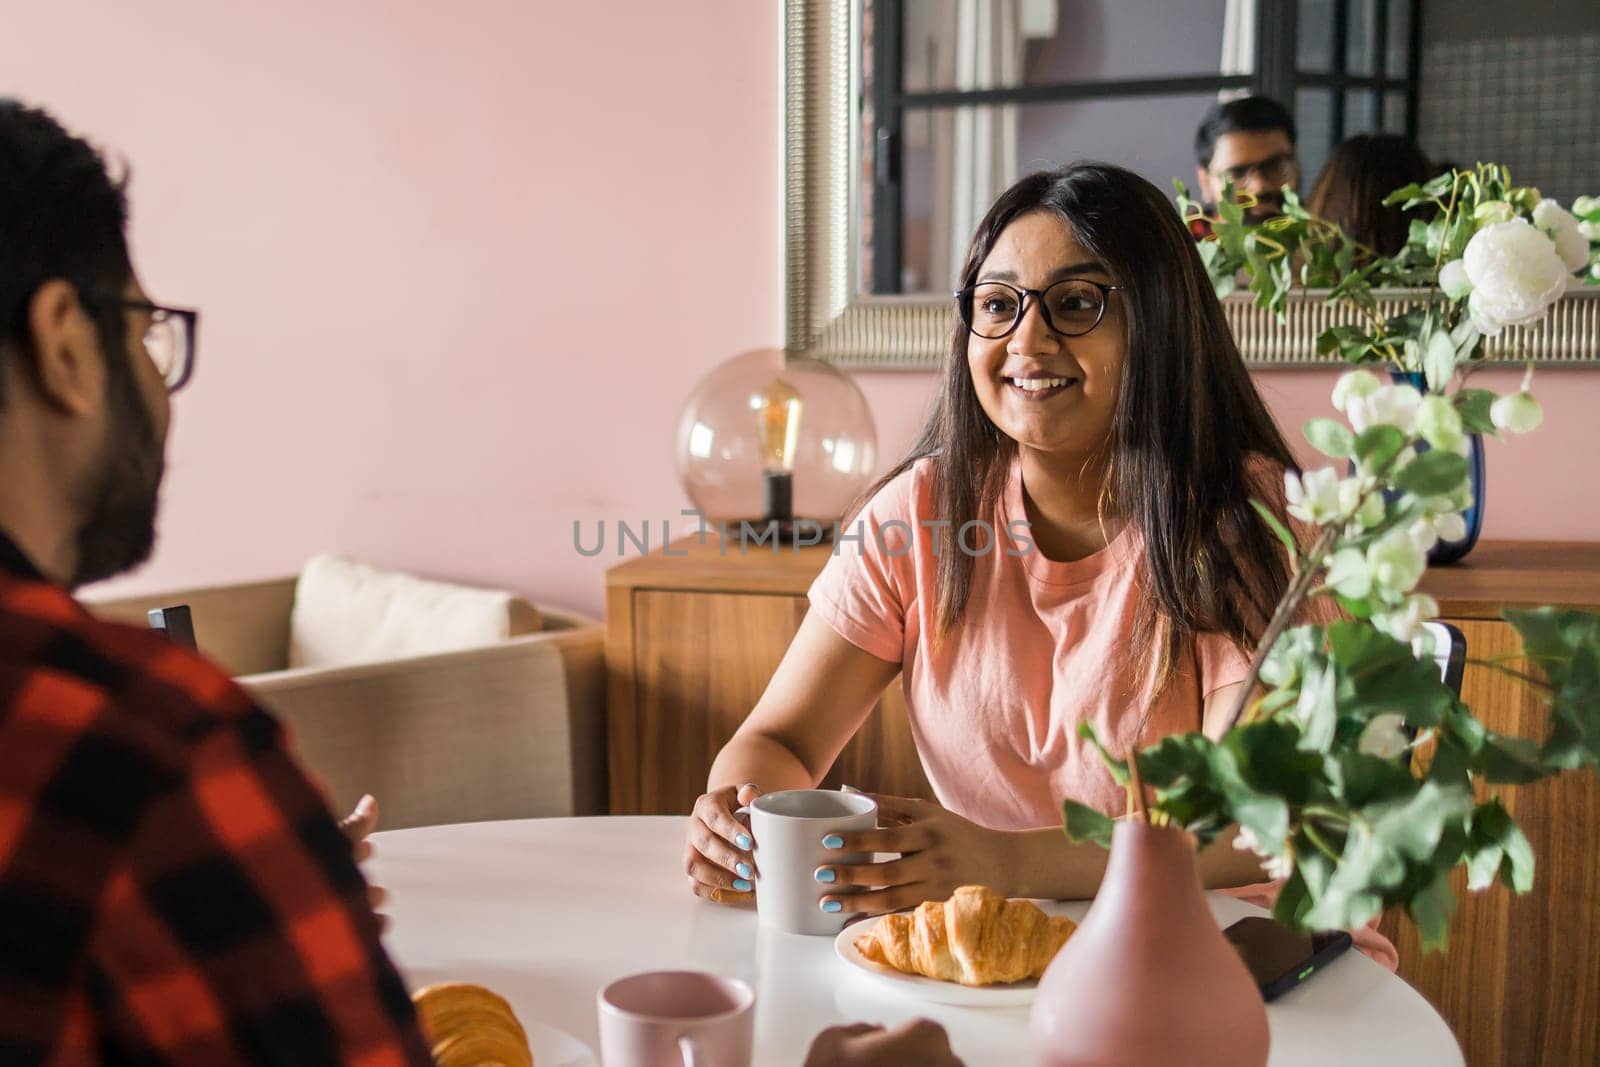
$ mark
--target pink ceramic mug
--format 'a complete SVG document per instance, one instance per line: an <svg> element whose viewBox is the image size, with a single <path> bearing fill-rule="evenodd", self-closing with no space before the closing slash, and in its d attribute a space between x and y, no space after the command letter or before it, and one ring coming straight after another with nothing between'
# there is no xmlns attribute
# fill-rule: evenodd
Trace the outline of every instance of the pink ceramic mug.
<svg viewBox="0 0 1600 1067"><path fill-rule="evenodd" d="M746 983L703 972L685 971L643 972L614 981L597 994L602 1060L606 1067L750 1067L753 1049L754 993Z"/></svg>

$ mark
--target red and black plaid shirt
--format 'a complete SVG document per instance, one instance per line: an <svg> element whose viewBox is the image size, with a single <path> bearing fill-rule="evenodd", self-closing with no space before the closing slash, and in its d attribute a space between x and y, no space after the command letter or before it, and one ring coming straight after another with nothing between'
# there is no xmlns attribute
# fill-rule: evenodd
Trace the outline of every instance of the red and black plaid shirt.
<svg viewBox="0 0 1600 1067"><path fill-rule="evenodd" d="M10 541L0 534L0 1064L431 1064L404 985L384 952L351 847L319 793L289 756L279 725L218 669L157 633L98 621L42 576Z"/></svg>

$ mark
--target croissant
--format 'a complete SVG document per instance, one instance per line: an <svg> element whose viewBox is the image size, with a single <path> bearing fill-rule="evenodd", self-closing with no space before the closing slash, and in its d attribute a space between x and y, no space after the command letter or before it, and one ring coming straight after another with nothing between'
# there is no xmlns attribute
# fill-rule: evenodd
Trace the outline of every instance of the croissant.
<svg viewBox="0 0 1600 1067"><path fill-rule="evenodd" d="M1047 916L1031 902L1009 900L982 886L958 887L948 901L927 901L912 912L885 915L852 943L865 959L902 971L974 987L1039 978L1077 925L1069 918Z"/></svg>
<svg viewBox="0 0 1600 1067"><path fill-rule="evenodd" d="M533 1061L526 1034L508 1003L497 994L483 987L467 983L443 983L419 990L412 995L423 1031L430 1044L437 1067L532 1067Z"/></svg>

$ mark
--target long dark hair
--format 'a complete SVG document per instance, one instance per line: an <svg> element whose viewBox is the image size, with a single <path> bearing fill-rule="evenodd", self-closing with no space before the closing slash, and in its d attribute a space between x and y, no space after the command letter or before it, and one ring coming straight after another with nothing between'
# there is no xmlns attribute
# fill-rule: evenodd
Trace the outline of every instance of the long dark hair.
<svg viewBox="0 0 1600 1067"><path fill-rule="evenodd" d="M1386 207L1381 203L1388 194L1408 184L1425 181L1434 176L1435 168L1413 140L1399 134L1361 134L1345 140L1333 151L1317 179L1306 205L1313 214L1338 224L1349 237L1385 256L1396 255L1407 241L1411 219L1418 216L1404 212L1399 205Z"/></svg>
<svg viewBox="0 0 1600 1067"><path fill-rule="evenodd" d="M1081 163L1024 177L999 197L978 227L961 272L960 287L971 285L1002 232L1014 219L1034 211L1047 211L1069 224L1078 243L1095 256L1126 289L1126 358L1108 446L1108 471L1102 491L1112 508L1136 525L1146 544L1144 581L1153 595L1143 600L1136 635L1163 687L1174 665L1173 655L1199 632L1221 632L1243 646L1253 648L1289 582L1284 552L1248 501L1263 496L1281 512L1282 490L1252 480L1252 464L1292 467L1292 455L1252 384L1193 242L1172 205L1153 185L1125 169L1102 163ZM993 508L1008 478L1016 445L999 431L981 407L968 365L968 330L957 321L936 404L907 456L868 492L868 497L924 457L934 462L936 505L953 530ZM970 595L973 561L966 552L943 552L937 564L936 638L958 625Z"/></svg>

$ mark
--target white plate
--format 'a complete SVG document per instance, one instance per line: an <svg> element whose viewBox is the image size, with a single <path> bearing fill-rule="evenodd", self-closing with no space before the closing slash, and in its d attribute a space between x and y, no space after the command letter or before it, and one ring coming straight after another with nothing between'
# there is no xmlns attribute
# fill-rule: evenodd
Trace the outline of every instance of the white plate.
<svg viewBox="0 0 1600 1067"><path fill-rule="evenodd" d="M932 1002L973 1007L1006 1007L1025 1006L1032 1003L1038 984L1033 980L1008 984L973 987L901 972L890 967L867 960L856 949L853 942L879 921L881 917L861 921L845 928L837 937L834 944L836 955L856 973L882 987L895 990L905 995ZM1088 901L1063 902L1036 900L1035 904L1048 915L1066 915L1079 922L1088 909Z"/></svg>
<svg viewBox="0 0 1600 1067"><path fill-rule="evenodd" d="M529 1019L523 1011L514 1009L527 1035L534 1064L538 1067L599 1067L598 1059L589 1047L573 1036L556 1028Z"/></svg>

